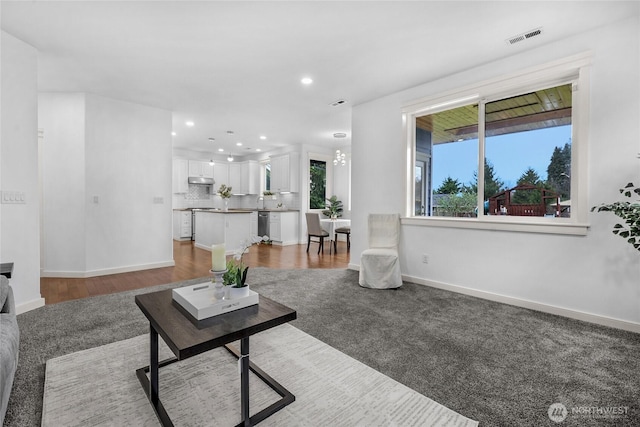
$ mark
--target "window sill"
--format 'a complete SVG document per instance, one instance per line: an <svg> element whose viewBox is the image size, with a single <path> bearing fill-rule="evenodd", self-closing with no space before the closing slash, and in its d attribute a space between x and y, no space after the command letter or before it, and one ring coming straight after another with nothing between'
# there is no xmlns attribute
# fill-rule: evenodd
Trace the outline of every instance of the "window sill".
<svg viewBox="0 0 640 427"><path fill-rule="evenodd" d="M485 216L478 218L451 218L429 217L405 217L401 219L401 224L406 225L430 227L456 228L482 230L534 233L569 235L582 236L586 235L589 228L589 224L581 224L561 219L551 219L548 221L536 218L528 218L524 217L516 219L512 218L495 218Z"/></svg>

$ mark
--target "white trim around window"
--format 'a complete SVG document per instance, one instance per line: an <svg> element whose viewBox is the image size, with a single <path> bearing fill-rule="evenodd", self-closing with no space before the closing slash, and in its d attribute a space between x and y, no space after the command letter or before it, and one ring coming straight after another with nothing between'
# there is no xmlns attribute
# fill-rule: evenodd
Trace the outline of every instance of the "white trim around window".
<svg viewBox="0 0 640 427"><path fill-rule="evenodd" d="M405 170L405 213L406 217L401 220L403 224L423 226L539 233L578 235L586 235L589 226L588 221L587 188L589 105L589 78L591 54L585 53L530 68L522 71L430 97L417 100L406 105L402 111L405 140L406 159ZM572 137L571 152L572 159L571 168L571 218L561 218L501 216L479 214L477 218L426 217L414 216L414 167L416 159L415 143L416 133L416 118L427 114L431 114L476 102L483 106L485 102L549 85L563 84L571 81L573 85ZM484 141L480 141L478 173L478 181L483 183ZM483 126L484 114L479 114L479 126ZM478 201L478 212L482 212L481 201Z"/></svg>

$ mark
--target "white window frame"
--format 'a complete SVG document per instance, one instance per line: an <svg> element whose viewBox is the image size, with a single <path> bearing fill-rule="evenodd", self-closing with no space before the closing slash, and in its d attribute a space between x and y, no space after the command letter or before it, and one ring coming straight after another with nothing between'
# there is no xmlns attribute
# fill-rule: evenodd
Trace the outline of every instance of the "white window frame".
<svg viewBox="0 0 640 427"><path fill-rule="evenodd" d="M268 159L261 160L259 163L260 167L260 195L261 197L266 190L267 192L266 185L266 165L271 163L270 162L270 158L266 158Z"/></svg>
<svg viewBox="0 0 640 427"><path fill-rule="evenodd" d="M325 195L325 205L326 203L326 198L332 197L333 191L333 159L330 155L309 152L306 164L307 175L306 179L308 183L310 179L310 163L312 160L326 162L326 172ZM310 188L307 184L307 203L306 209L310 212L316 212L320 213L327 208L315 209L311 209L310 204Z"/></svg>
<svg viewBox="0 0 640 427"><path fill-rule="evenodd" d="M587 188L589 105L589 79L591 56L588 52L501 77L438 95L414 101L404 107L402 111L407 158L405 168L406 217L401 220L403 224L434 227L442 227L576 235L586 235L589 226L588 221ZM416 117L439 112L474 103L479 103L479 130L484 129L484 103L513 96L542 88L560 85L573 82L572 117L571 218L552 218L484 215L483 200L478 198L478 218L422 217L414 216L414 169L416 157L415 144ZM484 131L479 133L478 186L478 194L482 194L484 183Z"/></svg>

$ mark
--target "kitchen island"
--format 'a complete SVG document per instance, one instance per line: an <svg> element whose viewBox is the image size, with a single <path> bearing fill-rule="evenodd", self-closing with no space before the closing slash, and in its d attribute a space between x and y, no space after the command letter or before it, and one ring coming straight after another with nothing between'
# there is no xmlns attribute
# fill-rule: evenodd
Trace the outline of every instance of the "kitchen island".
<svg viewBox="0 0 640 427"><path fill-rule="evenodd" d="M213 244L217 244L224 243L227 255L233 254L241 248L243 242L251 240L251 215L254 210L244 209L230 209L226 211L215 209L200 209L195 211L195 246L210 251Z"/></svg>

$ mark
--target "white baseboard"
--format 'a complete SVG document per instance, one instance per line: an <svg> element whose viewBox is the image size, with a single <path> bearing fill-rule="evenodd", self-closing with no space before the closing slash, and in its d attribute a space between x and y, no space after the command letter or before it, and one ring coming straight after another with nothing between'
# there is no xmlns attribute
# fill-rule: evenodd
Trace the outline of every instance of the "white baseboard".
<svg viewBox="0 0 640 427"><path fill-rule="evenodd" d="M347 268L352 270L359 271L359 268L360 266L356 264L349 263Z"/></svg>
<svg viewBox="0 0 640 427"><path fill-rule="evenodd" d="M435 281L425 279L413 276L403 274L402 277L404 281L454 292L506 304L574 319L605 326L628 331L636 333L640 333L640 324L623 320L565 308L523 299L503 295ZM359 271L359 265L349 264L348 269Z"/></svg>
<svg viewBox="0 0 640 427"><path fill-rule="evenodd" d="M403 280L414 283L459 293L524 308L556 315L628 331L638 333L640 333L640 324L623 320L603 316L570 309L518 298L493 293L440 282L433 281L411 276L403 275Z"/></svg>
<svg viewBox="0 0 640 427"><path fill-rule="evenodd" d="M206 250L210 252L212 251L212 250L211 246L209 246L197 243L194 240L194 247L195 247ZM224 254L229 255L228 251Z"/></svg>
<svg viewBox="0 0 640 427"><path fill-rule="evenodd" d="M194 246L201 249L211 252L212 250L211 246L209 246L201 244L194 242ZM226 249L225 254L225 256L231 255L235 255L238 248L234 249L224 248Z"/></svg>
<svg viewBox="0 0 640 427"><path fill-rule="evenodd" d="M41 277L54 278L87 278L107 275L131 272L152 269L156 268L171 267L175 265L174 260L154 263L127 266L96 270L84 271L51 271L45 270L41 273Z"/></svg>
<svg viewBox="0 0 640 427"><path fill-rule="evenodd" d="M45 305L45 299L43 298L39 298L28 302L16 305L16 314L21 314L37 308L41 307Z"/></svg>
<svg viewBox="0 0 640 427"><path fill-rule="evenodd" d="M294 240L290 241L285 241L281 242L277 241L273 241L272 244L276 246L286 246L295 245L299 244L299 242ZM306 242L305 243L306 245Z"/></svg>

